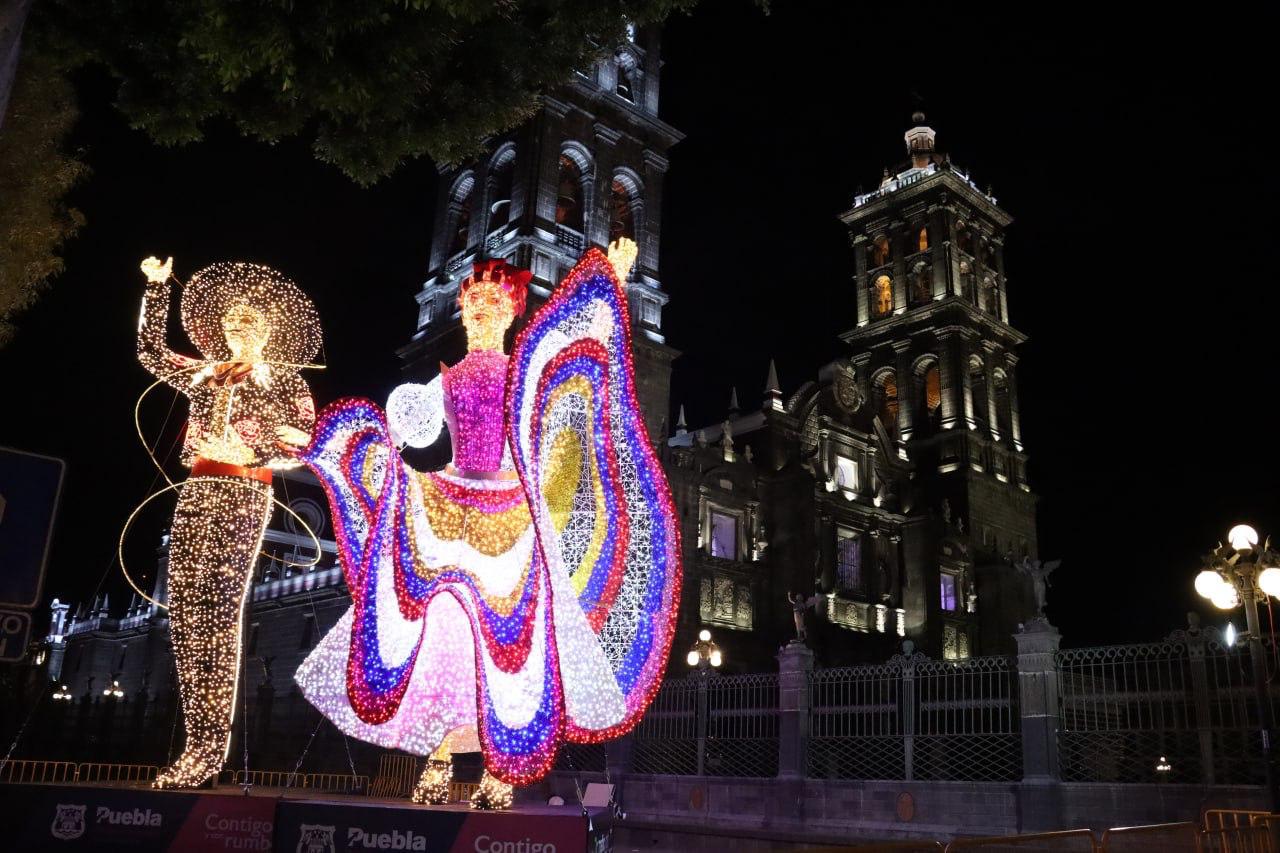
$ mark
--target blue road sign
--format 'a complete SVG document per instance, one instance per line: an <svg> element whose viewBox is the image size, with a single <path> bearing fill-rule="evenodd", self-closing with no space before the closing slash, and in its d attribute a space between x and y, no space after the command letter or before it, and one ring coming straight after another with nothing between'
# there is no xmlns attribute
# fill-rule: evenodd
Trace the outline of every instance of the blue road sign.
<svg viewBox="0 0 1280 853"><path fill-rule="evenodd" d="M32 608L37 605L40 596L65 468L64 460L7 448L0 447L0 607Z"/></svg>
<svg viewBox="0 0 1280 853"><path fill-rule="evenodd" d="M18 662L23 659L29 644L31 625L31 616L28 612L9 610L0 610L0 662Z"/></svg>

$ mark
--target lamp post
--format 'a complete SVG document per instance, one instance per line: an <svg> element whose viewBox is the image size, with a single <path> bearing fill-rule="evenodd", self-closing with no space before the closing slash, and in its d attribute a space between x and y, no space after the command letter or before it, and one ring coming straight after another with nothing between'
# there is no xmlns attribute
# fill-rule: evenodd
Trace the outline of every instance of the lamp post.
<svg viewBox="0 0 1280 853"><path fill-rule="evenodd" d="M698 639L691 647L686 657L686 661L690 667L696 667L698 672L696 718L697 729L696 774L700 776L705 775L706 746L709 712L709 702L708 677L714 669L719 667L723 661L723 656L717 644L712 640L710 631L705 628L699 631Z"/></svg>
<svg viewBox="0 0 1280 853"><path fill-rule="evenodd" d="M723 657L718 645L712 640L710 630L702 629L699 633L699 638L691 647L687 655L686 660L689 666L698 668L700 674L705 676L713 669L721 666Z"/></svg>
<svg viewBox="0 0 1280 853"><path fill-rule="evenodd" d="M1274 742L1275 720L1267 690L1265 651L1263 647L1257 606L1259 601L1266 601L1268 596L1280 598L1280 556L1271 550L1269 537L1259 548L1259 535L1251 526L1241 524L1228 531L1228 544L1219 546L1204 559L1204 567L1195 580L1195 591L1221 609L1228 610L1244 604L1253 681L1262 737L1264 765L1267 786L1271 796L1273 809L1280 806L1280 791L1276 788L1280 778L1275 769L1276 746Z"/></svg>

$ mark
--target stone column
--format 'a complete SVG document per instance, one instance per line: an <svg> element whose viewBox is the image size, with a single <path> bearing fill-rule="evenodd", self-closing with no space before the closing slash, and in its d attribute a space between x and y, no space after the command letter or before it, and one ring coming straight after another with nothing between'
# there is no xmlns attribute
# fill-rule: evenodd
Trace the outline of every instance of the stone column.
<svg viewBox="0 0 1280 853"><path fill-rule="evenodd" d="M907 275L905 263L906 243L904 236L905 222L895 221L890 224L889 240L892 254L893 296L894 304L892 314L898 314L906 311L908 303Z"/></svg>
<svg viewBox="0 0 1280 853"><path fill-rule="evenodd" d="M1044 617L1036 617L1028 622L1014 637L1017 647L1017 664L1020 704L1024 782L1044 783L1058 781L1060 777L1057 734L1060 725L1059 680L1056 657L1060 642L1060 633Z"/></svg>
<svg viewBox="0 0 1280 853"><path fill-rule="evenodd" d="M584 223L584 238L588 245L593 244L603 247L608 246L611 215L613 177L617 154L615 146L621 137L620 132L600 123L593 125L594 137L594 162L595 178L593 188L593 197L587 199L584 194L584 202L590 206L591 216Z"/></svg>
<svg viewBox="0 0 1280 853"><path fill-rule="evenodd" d="M859 235L851 238L850 242L855 254L855 275L854 279L857 319L857 326L861 327L867 324L870 318L870 307L868 290L869 286L867 272L867 239L865 235Z"/></svg>
<svg viewBox="0 0 1280 853"><path fill-rule="evenodd" d="M892 345L896 354L895 378L897 383L898 399L898 428L899 444L904 446L911 437L916 402L915 397L915 378L912 371L910 347L912 343L908 340L894 341Z"/></svg>
<svg viewBox="0 0 1280 853"><path fill-rule="evenodd" d="M961 327L951 326L938 329L939 351L938 355L941 398L941 429L950 430L959 427L965 412L964 394L967 370L961 345Z"/></svg>
<svg viewBox="0 0 1280 853"><path fill-rule="evenodd" d="M778 728L779 736L778 777L789 779L803 779L807 771L807 751L809 732L809 678L813 668L813 653L803 642L793 641L782 648L777 657L779 663Z"/></svg>
<svg viewBox="0 0 1280 853"><path fill-rule="evenodd" d="M1000 432L1000 424L998 414L998 397L996 390L994 372L997 355L995 344L983 340L982 345L984 349L983 366L986 382L987 423L989 436L997 441L1004 437Z"/></svg>
<svg viewBox="0 0 1280 853"><path fill-rule="evenodd" d="M998 305L999 319L1006 323L1009 322L1004 261L1003 253L1004 237L992 237L993 250L995 258L997 271Z"/></svg>
<svg viewBox="0 0 1280 853"><path fill-rule="evenodd" d="M1008 386L1008 395L1010 408L1011 438L1013 446L1018 452L1022 452L1023 446L1021 438L1019 408L1015 367L1019 357L1012 353L1006 353L1005 358L1006 364L1005 369Z"/></svg>
<svg viewBox="0 0 1280 853"><path fill-rule="evenodd" d="M639 273L656 282L658 278L658 266L660 246L662 197L664 178L669 166L668 159L654 151L647 149L643 152L644 164L644 180L643 195L644 209L643 234L637 234L638 252L637 268Z"/></svg>
<svg viewBox="0 0 1280 853"><path fill-rule="evenodd" d="M928 212L930 250L932 262L932 294L935 301L942 298L948 293L949 269L949 254L950 236L947 232L948 224L944 214L945 208L933 205Z"/></svg>

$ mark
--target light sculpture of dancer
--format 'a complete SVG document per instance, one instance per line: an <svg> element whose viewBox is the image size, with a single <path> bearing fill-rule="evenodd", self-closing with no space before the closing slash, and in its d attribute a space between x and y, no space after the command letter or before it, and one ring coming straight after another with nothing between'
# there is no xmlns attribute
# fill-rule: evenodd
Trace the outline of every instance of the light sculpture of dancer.
<svg viewBox="0 0 1280 853"><path fill-rule="evenodd" d="M171 351L164 342L171 291L172 257L164 263L150 257L140 265L147 279L138 332L138 355L145 368L188 398L189 412L182 458L192 471L181 486L168 540L168 610L185 730L184 752L156 778L156 787L195 787L219 773L229 747L238 679L244 599L272 507L272 470L300 464L284 447L306 445L315 419L312 397L297 370L319 350L321 330L313 303L290 281L270 268L246 263L218 263L196 272L182 290L181 313L184 330L203 356L195 359Z"/></svg>
<svg viewBox="0 0 1280 853"><path fill-rule="evenodd" d="M451 752L482 751L487 772L482 787L490 804L510 801L496 785L529 784L550 770L561 743L600 743L634 727L660 684L671 644L681 579L678 523L665 476L652 448L636 401L627 302L610 258L592 248L518 334L511 357L503 353L504 333L523 311L530 274L497 260L480 262L461 286L459 299L470 352L426 386L401 386L390 400L391 423L379 407L363 399L341 400L322 411L312 443L301 455L324 483L334 514L336 538L353 604L295 674L305 696L343 731L369 742L432 757L417 794L439 787L440 764ZM399 457L401 439L423 447L438 436L442 421L448 424L454 459L442 472L417 472ZM632 243L612 255L624 274L635 257Z"/></svg>

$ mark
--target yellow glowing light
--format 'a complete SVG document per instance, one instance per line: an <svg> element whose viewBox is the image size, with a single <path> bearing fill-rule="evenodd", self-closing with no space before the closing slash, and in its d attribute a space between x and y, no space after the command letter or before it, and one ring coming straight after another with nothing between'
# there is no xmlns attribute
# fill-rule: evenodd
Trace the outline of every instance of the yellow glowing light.
<svg viewBox="0 0 1280 853"><path fill-rule="evenodd" d="M702 629L699 633L699 640L703 642L708 642L711 638L711 632L707 629Z"/></svg>
<svg viewBox="0 0 1280 853"><path fill-rule="evenodd" d="M1233 586L1227 583L1223 583L1213 594L1210 599L1214 606L1224 610L1231 609L1239 606L1240 602L1238 594Z"/></svg>
<svg viewBox="0 0 1280 853"><path fill-rule="evenodd" d="M293 283L269 268L248 264L216 264L198 272L182 290L182 325L203 356L202 360L172 352L165 343L173 262L149 258L140 265L148 280L138 331L138 354L144 367L188 398L190 409L182 461L193 466L192 476L180 486L171 483L143 504L167 490L180 491L170 532L168 560L170 625L186 738L181 757L157 777L155 785L161 788L198 786L219 771L228 749L238 682L244 601L272 508L271 469L298 465L282 445L306 444L314 419L314 404L296 368L314 356L320 345L320 328L313 304Z"/></svg>
<svg viewBox="0 0 1280 853"><path fill-rule="evenodd" d="M433 805L444 805L450 801L450 785L453 775L452 765L447 752L443 758L438 758L439 750L427 762L423 772L415 786L411 799L413 803Z"/></svg>
<svg viewBox="0 0 1280 853"><path fill-rule="evenodd" d="M689 666L696 666L699 661L699 656L697 650L693 650L688 653L686 659Z"/></svg>

